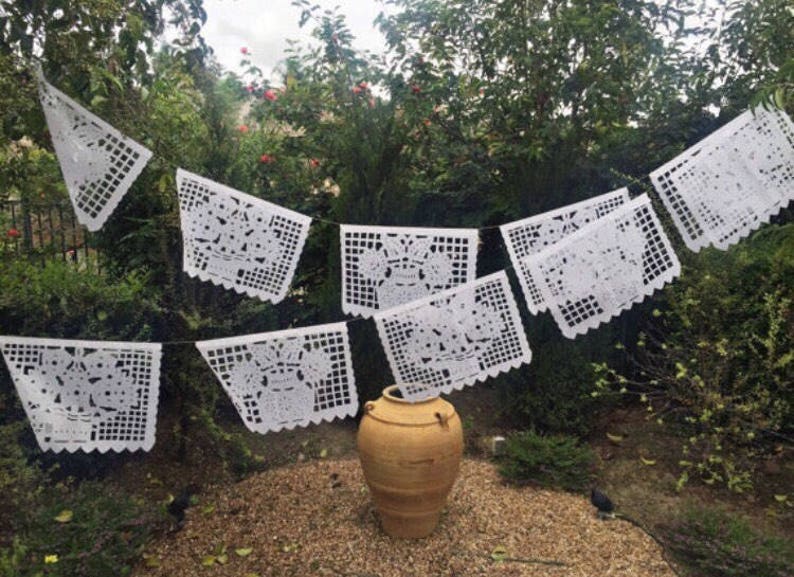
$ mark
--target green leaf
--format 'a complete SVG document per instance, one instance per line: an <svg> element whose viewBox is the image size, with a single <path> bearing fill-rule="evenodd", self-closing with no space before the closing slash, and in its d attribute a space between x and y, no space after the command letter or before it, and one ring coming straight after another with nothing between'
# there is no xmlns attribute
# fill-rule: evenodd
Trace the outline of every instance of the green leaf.
<svg viewBox="0 0 794 577"><path fill-rule="evenodd" d="M239 548L235 549L235 554L241 557L246 557L250 555L252 553L253 549L249 547L245 547L243 548Z"/></svg>
<svg viewBox="0 0 794 577"><path fill-rule="evenodd" d="M204 557L203 556L201 563L201 565L206 567L213 566L217 560L216 556L212 555L208 555Z"/></svg>
<svg viewBox="0 0 794 577"><path fill-rule="evenodd" d="M64 509L53 519L58 522L63 524L68 523L73 519L73 511L66 509Z"/></svg>
<svg viewBox="0 0 794 577"><path fill-rule="evenodd" d="M777 502L782 503L786 502L788 499L788 495L786 494L776 494L775 493L774 498Z"/></svg>
<svg viewBox="0 0 794 577"><path fill-rule="evenodd" d="M160 567L161 563L159 557L155 555L143 554L143 558L145 559L145 567L155 568Z"/></svg>
<svg viewBox="0 0 794 577"><path fill-rule="evenodd" d="M783 87L778 87L774 93L774 102L777 107L781 109L785 109L785 93Z"/></svg>
<svg viewBox="0 0 794 577"><path fill-rule="evenodd" d="M505 547L500 545L494 548L490 555L491 559L496 562L500 562L504 561L507 556L507 551Z"/></svg>

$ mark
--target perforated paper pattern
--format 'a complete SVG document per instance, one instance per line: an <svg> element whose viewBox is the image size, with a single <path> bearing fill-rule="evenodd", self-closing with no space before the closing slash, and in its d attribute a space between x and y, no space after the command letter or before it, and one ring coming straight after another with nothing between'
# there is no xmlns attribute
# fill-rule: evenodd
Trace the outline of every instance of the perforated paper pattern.
<svg viewBox="0 0 794 577"><path fill-rule="evenodd" d="M696 252L710 244L724 250L754 230L794 199L794 125L784 111L759 109L747 111L652 173L651 180L674 221L688 248Z"/></svg>
<svg viewBox="0 0 794 577"><path fill-rule="evenodd" d="M543 301L541 292L527 267L523 263L523 258L536 253L622 205L629 201L628 189L622 188L614 191L528 218L503 225L500 228L509 256L518 276L530 313L537 314L547 309L546 305Z"/></svg>
<svg viewBox="0 0 794 577"><path fill-rule="evenodd" d="M152 153L80 105L40 77L39 82L39 95L53 143L78 221L92 231L100 229L151 158Z"/></svg>
<svg viewBox="0 0 794 577"><path fill-rule="evenodd" d="M187 274L266 301L279 302L286 296L306 239L311 221L309 217L273 204L180 169L176 171L183 237L183 267Z"/></svg>
<svg viewBox="0 0 794 577"><path fill-rule="evenodd" d="M455 288L375 314L374 319L395 379L404 397L413 401L451 391L530 362L531 353L521 322L517 307L505 272L501 271Z"/></svg>
<svg viewBox="0 0 794 577"><path fill-rule="evenodd" d="M680 273L680 264L663 230L647 195L642 195L538 253L525 257L523 265L529 267L555 319L565 337L574 338L610 319L671 281Z"/></svg>
<svg viewBox="0 0 794 577"><path fill-rule="evenodd" d="M337 323L269 333L265 333L195 343L197 347L220 381L246 425L252 431L263 433L355 415L358 405L346 323Z"/></svg>
<svg viewBox="0 0 794 577"><path fill-rule="evenodd" d="M376 312L408 302L466 283L475 278L478 235L477 229L443 229L341 225L342 293L342 308L345 313L370 317Z"/></svg>
<svg viewBox="0 0 794 577"><path fill-rule="evenodd" d="M94 451L150 450L154 444L158 400L161 345L152 343L108 342L10 337L0 337L0 347L41 450Z"/></svg>

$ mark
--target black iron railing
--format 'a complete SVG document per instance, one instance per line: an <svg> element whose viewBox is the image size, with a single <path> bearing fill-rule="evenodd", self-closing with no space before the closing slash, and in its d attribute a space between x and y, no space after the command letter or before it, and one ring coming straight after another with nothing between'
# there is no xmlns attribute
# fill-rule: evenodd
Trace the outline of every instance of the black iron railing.
<svg viewBox="0 0 794 577"><path fill-rule="evenodd" d="M55 259L83 264L97 264L96 251L91 233L82 225L78 223L70 203L66 201L46 204L28 203L17 200L0 201L0 225L2 225L2 237L0 241L0 247L5 256L14 255L44 262Z"/></svg>

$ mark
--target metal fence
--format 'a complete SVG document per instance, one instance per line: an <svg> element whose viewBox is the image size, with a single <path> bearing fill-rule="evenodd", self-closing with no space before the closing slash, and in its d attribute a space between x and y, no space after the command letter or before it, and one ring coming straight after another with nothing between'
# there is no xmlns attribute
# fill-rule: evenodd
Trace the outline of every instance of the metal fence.
<svg viewBox="0 0 794 577"><path fill-rule="evenodd" d="M90 232L82 225L78 223L71 205L68 201L51 204L24 203L18 200L0 201L0 223L3 227L2 252L7 256L27 257L42 263L56 259L80 264L96 266L97 261L94 240Z"/></svg>

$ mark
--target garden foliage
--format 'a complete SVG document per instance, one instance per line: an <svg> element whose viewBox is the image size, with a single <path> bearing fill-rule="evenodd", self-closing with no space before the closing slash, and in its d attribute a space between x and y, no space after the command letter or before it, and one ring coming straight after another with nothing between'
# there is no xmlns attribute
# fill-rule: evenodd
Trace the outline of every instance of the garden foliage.
<svg viewBox="0 0 794 577"><path fill-rule="evenodd" d="M726 252L710 249L688 258L681 279L665 290L665 307L651 316L645 331L641 332L631 352L636 364L633 371L618 371L600 363L599 391L614 390L639 394L652 416L675 425L683 434L681 483L693 476L710 483L723 483L737 492L752 487L752 470L758 459L794 433L794 402L791 387L794 382L794 224L770 226Z"/></svg>
<svg viewBox="0 0 794 577"><path fill-rule="evenodd" d="M32 62L40 64L48 80L155 153L154 157L97 238L99 268L18 257L11 243L25 243L30 231L3 232L0 268L0 332L27 336L172 341L164 356L160 415L174 425L157 431L177 459L211 445L241 473L251 466L246 451L222 426L234 410L190 341L342 320L337 229L326 221L365 224L463 227L491 227L629 184L635 193L648 189L647 173L730 119L755 99L792 108L794 19L786 0L704 3L699 0L518 1L514 0L393 0L393 13L377 19L388 45L385 56L360 53L342 15L296 0L296 17L313 31L312 41L294 45L278 73L266 79L245 53L238 72L222 71L200 34L206 17L201 0L127 0L28 2L0 0L0 135L0 200L17 199L28 212L38 203L63 200L64 190L37 99ZM746 487L749 463L779 435L791 434L792 235L790 226L771 226L726 254L708 252L689 258L682 279L662 296L657 333L648 328L635 357L649 354L642 366L659 372L656 382L628 370L611 340L635 341L637 326L650 312L640 306L592 335L570 342L562 339L547 317L527 319L534 364L492 381L505 391L505 408L527 428L584 433L592 424L600 400L589 395L596 382L590 363L606 360L612 383L648 396L653 411L677 410L682 420L666 420L689 431L684 466L707 481ZM181 271L181 242L174 176L178 166L316 218L288 297L276 307L187 278ZM65 460L37 455L7 374L0 372L0 460L9 464L0 477L0 487L28 487L31 496L47 482L42 471ZM372 323L351 324L353 355L361 400L375 398L391 378ZM535 442L554 462L575 468L586 462L568 441L529 436L514 442L519 457ZM508 267L496 229L484 228L477 272L482 275ZM35 522L0 560L0 567L11 566L24 548L42 554ZM69 472L84 477L111 457L70 457L83 465ZM124 521L92 517L97 526L120 527ZM25 505L22 496L13 495L0 508ZM157 47L167 29L172 40Z"/></svg>
<svg viewBox="0 0 794 577"><path fill-rule="evenodd" d="M506 478L516 482L530 482L539 486L562 489L575 492L581 492L589 487L593 478L592 468L595 461L595 455L589 446L580 444L576 437L563 435L543 436L531 430L514 434L507 439L505 453L500 459L500 473Z"/></svg>
<svg viewBox="0 0 794 577"><path fill-rule="evenodd" d="M663 541L676 560L686 567L688 575L719 575L725 577L784 577L794 573L794 547L790 541L778 536L769 534L752 526L747 519L735 513L715 508L692 508L674 523L664 527Z"/></svg>

